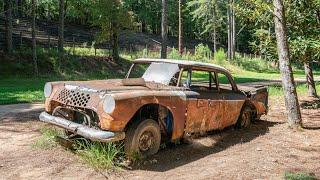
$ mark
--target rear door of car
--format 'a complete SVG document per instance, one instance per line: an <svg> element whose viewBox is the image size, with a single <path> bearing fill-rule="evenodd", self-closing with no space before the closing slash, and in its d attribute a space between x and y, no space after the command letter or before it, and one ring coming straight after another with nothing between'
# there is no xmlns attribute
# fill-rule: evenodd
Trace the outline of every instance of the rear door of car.
<svg viewBox="0 0 320 180"><path fill-rule="evenodd" d="M219 128L221 119L223 114L222 113L221 108L223 108L222 97L217 88L217 81L216 77L217 77L215 72L203 71L192 71L191 76L191 81L189 85L191 91L197 92L200 95L189 97L187 97L187 114L185 130L186 133L199 133L208 131Z"/></svg>
<svg viewBox="0 0 320 180"><path fill-rule="evenodd" d="M220 127L218 128L222 129L231 125L235 124L241 112L241 110L245 101L246 97L242 92L238 91L236 85L235 87L235 83L231 83L232 80L230 75L228 75L222 72L218 72L218 82L219 90L221 97L222 100L220 106L221 116Z"/></svg>

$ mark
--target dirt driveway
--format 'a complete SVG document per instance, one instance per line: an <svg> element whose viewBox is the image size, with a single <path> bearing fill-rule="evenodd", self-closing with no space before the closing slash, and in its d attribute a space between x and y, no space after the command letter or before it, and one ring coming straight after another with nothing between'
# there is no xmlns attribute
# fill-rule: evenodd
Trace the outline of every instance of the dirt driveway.
<svg viewBox="0 0 320 180"><path fill-rule="evenodd" d="M38 121L39 110L28 112L10 113L0 116L0 179L59 179L63 178L74 179L147 179L281 179L286 171L312 173L320 178L320 109L303 109L304 123L307 129L300 131L293 131L288 129L285 123L284 106L281 99L272 99L269 115L263 117L248 129L242 130L234 130L230 128L220 132L215 132L209 136L194 140L191 144L173 145L162 150L143 165L138 168L116 172L97 171L82 162L75 154L60 147L48 150L36 148L32 146L41 136L39 129L45 125Z"/></svg>

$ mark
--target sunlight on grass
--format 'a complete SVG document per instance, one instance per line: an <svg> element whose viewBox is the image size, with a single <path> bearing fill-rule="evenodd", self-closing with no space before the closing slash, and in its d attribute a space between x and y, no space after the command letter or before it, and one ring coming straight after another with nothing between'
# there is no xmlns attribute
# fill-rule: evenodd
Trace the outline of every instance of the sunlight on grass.
<svg viewBox="0 0 320 180"><path fill-rule="evenodd" d="M97 142L91 142L86 140L82 140L80 141L76 141L78 146L76 151L79 156L87 163L93 167L97 169L109 169L114 167L118 167L121 162L124 161L125 157L125 153L123 151L123 146L112 142L107 143Z"/></svg>
<svg viewBox="0 0 320 180"><path fill-rule="evenodd" d="M271 86L268 88L269 94L269 96L276 97L280 97L284 96L283 89L281 86ZM296 88L298 95L299 96L303 96L307 95L308 91L308 89L306 85L307 84L299 84L299 86L298 84ZM320 82L316 83L316 88L317 92L320 92Z"/></svg>
<svg viewBox="0 0 320 180"><path fill-rule="evenodd" d="M287 172L284 175L284 179L287 180L315 180L317 179L314 174L312 174L301 172L297 173Z"/></svg>
<svg viewBox="0 0 320 180"><path fill-rule="evenodd" d="M56 137L58 136L62 136L64 135L63 130L52 127L44 127L40 129L40 131L42 134L41 138L36 141L36 142L31 146L35 148L46 149L51 149L57 146L59 144L56 141Z"/></svg>

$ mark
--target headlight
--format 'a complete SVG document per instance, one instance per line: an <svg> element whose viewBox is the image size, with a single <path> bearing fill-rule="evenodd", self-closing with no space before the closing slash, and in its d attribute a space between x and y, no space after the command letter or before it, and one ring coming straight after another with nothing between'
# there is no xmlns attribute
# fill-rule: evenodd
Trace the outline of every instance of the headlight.
<svg viewBox="0 0 320 180"><path fill-rule="evenodd" d="M52 84L50 83L46 83L44 87L44 95L46 98L50 97L50 96L52 92Z"/></svg>
<svg viewBox="0 0 320 180"><path fill-rule="evenodd" d="M115 99L112 97L114 96L109 95L105 96L105 97L103 101L103 109L106 113L110 113L109 114L113 112L115 108Z"/></svg>

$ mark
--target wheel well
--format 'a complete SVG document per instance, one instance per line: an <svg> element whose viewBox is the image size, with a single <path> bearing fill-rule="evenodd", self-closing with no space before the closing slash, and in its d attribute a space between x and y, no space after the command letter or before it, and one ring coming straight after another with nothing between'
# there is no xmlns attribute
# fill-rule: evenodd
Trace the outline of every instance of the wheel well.
<svg viewBox="0 0 320 180"><path fill-rule="evenodd" d="M125 131L127 131L128 127L132 126L134 123L138 123L142 121L148 119L152 119L159 123L162 137L167 140L171 139L173 130L173 125L174 121L173 119L173 115L169 108L166 107L158 104L146 104L137 110L137 111L131 119L127 124L125 128Z"/></svg>
<svg viewBox="0 0 320 180"><path fill-rule="evenodd" d="M253 119L254 121L257 117L257 109L254 105L254 103L253 105L250 101L246 101L243 106L241 111L244 111L242 110L246 107L250 107L252 111Z"/></svg>

